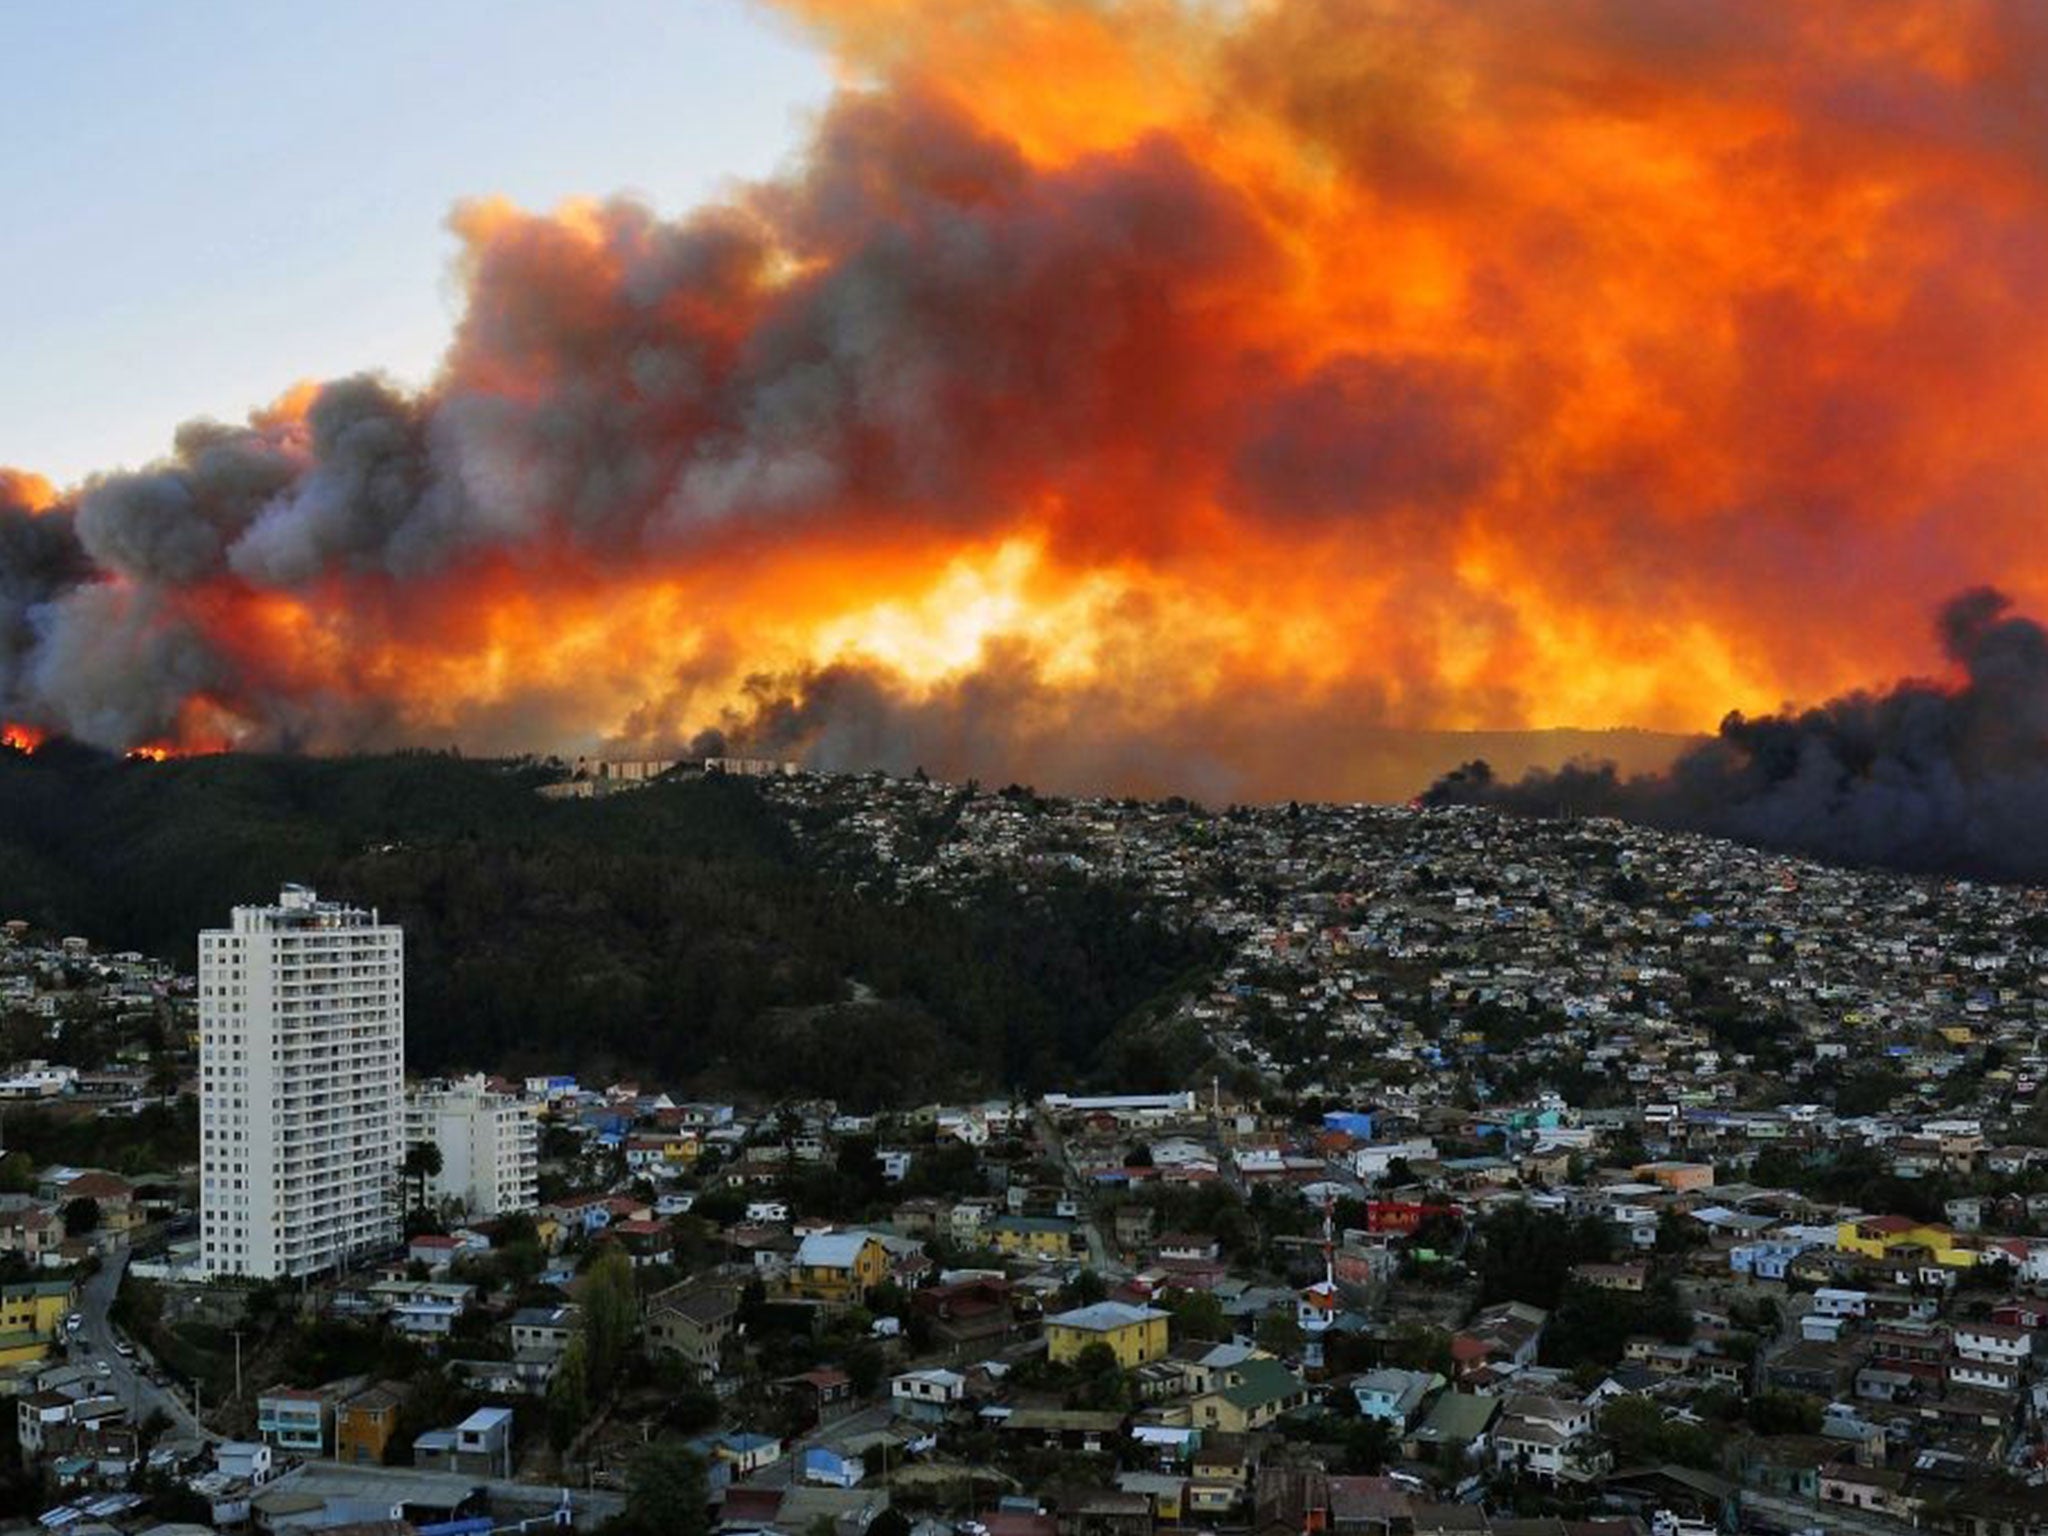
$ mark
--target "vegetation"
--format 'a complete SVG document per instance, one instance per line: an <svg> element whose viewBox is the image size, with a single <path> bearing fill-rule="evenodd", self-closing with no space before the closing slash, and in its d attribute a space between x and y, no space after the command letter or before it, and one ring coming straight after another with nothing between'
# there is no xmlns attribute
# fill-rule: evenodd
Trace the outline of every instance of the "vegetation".
<svg viewBox="0 0 2048 1536"><path fill-rule="evenodd" d="M960 1089L1031 1090L1097 1067L1162 1079L1193 1066L1144 1030L1122 1030L1214 962L1213 940L1167 923L1126 889L1075 877L1026 892L994 880L959 903L930 896L886 898L806 857L783 818L749 781L712 775L591 802L541 799L539 770L430 754L344 759L239 756L130 764L57 743L33 755L0 753L0 875L13 917L191 963L199 928L224 923L233 904L269 898L283 881L308 882L406 926L410 1057L421 1068L574 1069L590 1074L637 1073L788 1093L827 1092L853 1107L917 1101Z"/></svg>

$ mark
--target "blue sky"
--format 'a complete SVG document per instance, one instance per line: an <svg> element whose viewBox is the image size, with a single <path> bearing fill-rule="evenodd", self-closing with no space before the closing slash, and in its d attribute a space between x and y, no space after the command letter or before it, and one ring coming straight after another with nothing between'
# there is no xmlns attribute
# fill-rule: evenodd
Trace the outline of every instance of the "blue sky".
<svg viewBox="0 0 2048 1536"><path fill-rule="evenodd" d="M0 57L8 61L7 125L0 139L0 462L68 482L92 470L138 464L166 450L175 424L196 414L236 419L295 380L379 367L411 383L431 372L458 307L443 216L458 198L495 193L544 209L567 197L633 193L670 215L787 161L830 86L825 61L742 0L365 0L289 6L266 0L9 0L0 6Z"/></svg>

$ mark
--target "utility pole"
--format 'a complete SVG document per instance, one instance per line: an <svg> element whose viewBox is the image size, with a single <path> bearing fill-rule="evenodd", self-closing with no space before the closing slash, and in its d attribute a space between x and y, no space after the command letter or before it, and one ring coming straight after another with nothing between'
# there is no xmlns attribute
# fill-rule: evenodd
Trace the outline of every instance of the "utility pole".
<svg viewBox="0 0 2048 1536"><path fill-rule="evenodd" d="M238 1328L232 1331L235 1344L235 1386L234 1390L236 1402L241 1402L243 1391L242 1342L243 1330Z"/></svg>

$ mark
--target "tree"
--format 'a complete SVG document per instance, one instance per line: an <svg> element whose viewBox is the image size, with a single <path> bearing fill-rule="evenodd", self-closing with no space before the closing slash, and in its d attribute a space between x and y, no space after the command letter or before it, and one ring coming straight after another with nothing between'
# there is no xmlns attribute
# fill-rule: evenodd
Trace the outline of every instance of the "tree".
<svg viewBox="0 0 2048 1536"><path fill-rule="evenodd" d="M403 1164L403 1175L414 1187L414 1208L422 1208L427 1204L426 1191L429 1183L443 1171L444 1159L438 1144L430 1141L415 1143L408 1147Z"/></svg>
<svg viewBox="0 0 2048 1536"><path fill-rule="evenodd" d="M96 1231L101 1224L101 1211L97 1201L89 1197L81 1196L66 1202L62 1208L62 1217L67 1237L80 1237Z"/></svg>
<svg viewBox="0 0 2048 1536"><path fill-rule="evenodd" d="M703 1461L678 1443L658 1440L639 1451L629 1463L625 1507L604 1529L611 1536L707 1536L711 1528L709 1495Z"/></svg>
<svg viewBox="0 0 2048 1536"><path fill-rule="evenodd" d="M1275 1356L1287 1358L1299 1353L1305 1342L1305 1333L1293 1313L1283 1309L1275 1309L1261 1317L1256 1327L1255 1338L1258 1347Z"/></svg>
<svg viewBox="0 0 2048 1536"><path fill-rule="evenodd" d="M549 1385L547 1400L547 1425L549 1442L558 1453L564 1452L580 1432L589 1415L587 1352L584 1338L579 1334L571 1337L558 1363L555 1374Z"/></svg>
<svg viewBox="0 0 2048 1536"><path fill-rule="evenodd" d="M1128 1407L1131 1395L1129 1380L1112 1348L1106 1344L1097 1343L1086 1346L1073 1361L1075 1388L1070 1398L1070 1405L1082 1409L1112 1411Z"/></svg>
<svg viewBox="0 0 2048 1536"><path fill-rule="evenodd" d="M1812 1435L1819 1432L1822 1418L1821 1404L1814 1398L1799 1393L1765 1392L1749 1400L1745 1411L1752 1427L1759 1435L1769 1436L1795 1434Z"/></svg>
<svg viewBox="0 0 2048 1536"><path fill-rule="evenodd" d="M1077 1273L1064 1289L1062 1298L1067 1307L1080 1307L1092 1305L1105 1299L1108 1293L1107 1285L1101 1276L1092 1269L1084 1268Z"/></svg>
<svg viewBox="0 0 2048 1536"><path fill-rule="evenodd" d="M638 1327L637 1295L630 1258L618 1245L607 1243L584 1275L577 1296L582 1309L582 1335L585 1341L589 1389L594 1399L604 1400L616 1386L618 1373L631 1349Z"/></svg>
<svg viewBox="0 0 2048 1536"><path fill-rule="evenodd" d="M863 1340L851 1346L846 1352L843 1364L853 1390L857 1397L864 1399L872 1396L880 1384L885 1364L881 1351L873 1342Z"/></svg>
<svg viewBox="0 0 2048 1536"><path fill-rule="evenodd" d="M1718 1464L1722 1437L1703 1425L1665 1419L1662 1408L1651 1399L1629 1395L1613 1400L1600 1412L1599 1431L1613 1443L1619 1464L1670 1462L1701 1469L1710 1469Z"/></svg>
<svg viewBox="0 0 2048 1536"><path fill-rule="evenodd" d="M1511 1206L1486 1217L1475 1230L1479 1240L1476 1264L1480 1280L1482 1304L1515 1299L1550 1310L1557 1307L1574 1264L1607 1261L1613 1236L1606 1224L1591 1216L1569 1223L1523 1206Z"/></svg>
<svg viewBox="0 0 2048 1536"><path fill-rule="evenodd" d="M1178 1339L1193 1341L1220 1341L1229 1339L1232 1330L1220 1300L1211 1292L1191 1290L1175 1293L1167 1304L1172 1316L1172 1331Z"/></svg>
<svg viewBox="0 0 2048 1536"><path fill-rule="evenodd" d="M0 1192L11 1193L32 1193L35 1187L35 1160L29 1154L19 1151L10 1151L0 1158Z"/></svg>
<svg viewBox="0 0 2048 1536"><path fill-rule="evenodd" d="M1392 1426L1381 1418L1358 1415L1347 1421L1340 1437L1343 1449L1342 1470L1348 1474L1375 1474L1381 1472L1397 1449Z"/></svg>

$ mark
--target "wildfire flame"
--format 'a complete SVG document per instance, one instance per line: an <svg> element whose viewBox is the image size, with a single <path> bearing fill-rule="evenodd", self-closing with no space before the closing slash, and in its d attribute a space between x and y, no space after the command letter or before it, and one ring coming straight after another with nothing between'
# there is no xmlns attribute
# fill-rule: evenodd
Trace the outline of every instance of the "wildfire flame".
<svg viewBox="0 0 2048 1536"><path fill-rule="evenodd" d="M1356 790L1386 727L1627 725L1676 730L1941 664L1921 617L1949 591L1989 578L2027 604L2048 596L2039 514L2048 408L2046 29L2027 3L1461 0L783 0L839 62L845 83L797 171L670 224L625 201L534 214L491 200L456 212L468 304L437 384L416 398L370 379L295 389L240 428L188 427L165 464L58 497L0 485L21 529L76 524L78 550L34 550L37 583L0 522L0 708L114 748L432 744L665 752L720 740L835 766L910 765L1071 785L1282 794Z"/></svg>

